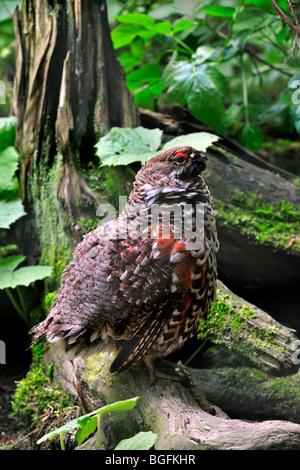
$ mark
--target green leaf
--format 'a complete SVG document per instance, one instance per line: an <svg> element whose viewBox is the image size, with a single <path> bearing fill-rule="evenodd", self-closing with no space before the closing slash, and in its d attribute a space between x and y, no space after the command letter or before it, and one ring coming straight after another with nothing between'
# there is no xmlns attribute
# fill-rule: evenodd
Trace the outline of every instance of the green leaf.
<svg viewBox="0 0 300 470"><path fill-rule="evenodd" d="M90 434L96 430L97 424L97 415L102 419L107 413L128 411L135 407L139 396L131 399L126 400L122 400L105 406L95 410L81 417L77 418L77 423L79 428L77 432L75 437L79 444ZM60 432L62 429L60 427Z"/></svg>
<svg viewBox="0 0 300 470"><path fill-rule="evenodd" d="M187 145L192 146L200 151L205 152L208 147L221 138L208 132L192 133L176 137L165 144L161 150L157 150L161 141L162 132L158 129L151 130L142 128L131 129L117 128L113 128L105 137L101 138L97 146L97 154L100 158L102 165L126 165L138 161L143 163L166 150L170 149L179 145Z"/></svg>
<svg viewBox="0 0 300 470"><path fill-rule="evenodd" d="M205 152L209 146L210 146L221 138L215 135L205 132L200 132L198 133L192 133L176 137L168 142L163 146L162 151L165 151L177 146L185 145L193 147L200 151Z"/></svg>
<svg viewBox="0 0 300 470"><path fill-rule="evenodd" d="M85 433L84 427L87 426L86 432L90 428L92 433L96 428L95 426L95 420L97 425L97 414L99 414L101 419L105 414L110 412L121 411L127 411L131 409L136 406L137 401L140 397L137 397L126 400L119 401L105 406L95 410L85 415L75 419L56 429L46 434L36 442L40 444L46 440L51 439L55 436L67 431L71 431L80 427L82 428L78 436L81 439ZM92 418L92 421L89 419Z"/></svg>
<svg viewBox="0 0 300 470"><path fill-rule="evenodd" d="M127 75L126 78L127 84L131 91L145 83L155 79L155 80L160 79L161 74L159 65L155 64L147 64L140 67L135 70Z"/></svg>
<svg viewBox="0 0 300 470"><path fill-rule="evenodd" d="M212 56L214 56L216 52L216 48L206 45L205 45L197 48L195 54L194 53L195 64L197 65L201 64L207 60L212 58Z"/></svg>
<svg viewBox="0 0 300 470"><path fill-rule="evenodd" d="M151 26L155 24L155 22L152 17L146 14L142 13L127 13L129 14L119 15L114 18L119 22L123 23L139 25L146 27L147 27Z"/></svg>
<svg viewBox="0 0 300 470"><path fill-rule="evenodd" d="M277 43L281 43L285 40L288 35L289 31L289 28L285 26L283 26L283 27L279 33L277 34L276 35L276 41Z"/></svg>
<svg viewBox="0 0 300 470"><path fill-rule="evenodd" d="M253 116L259 116L270 106L270 102L266 95L256 91L249 93L248 98L248 107L249 113Z"/></svg>
<svg viewBox="0 0 300 470"><path fill-rule="evenodd" d="M182 19L177 22L176 23L173 28L173 33L175 33L187 30L188 29L196 27L197 25L198 24L194 23L188 19Z"/></svg>
<svg viewBox="0 0 300 470"><path fill-rule="evenodd" d="M19 286L29 286L33 282L43 279L51 275L53 267L49 266L28 266L19 269L15 271L5 270L4 269L0 271L0 289L13 288Z"/></svg>
<svg viewBox="0 0 300 470"><path fill-rule="evenodd" d="M226 128L227 128L231 127L234 123L238 121L239 121L239 123L243 113L243 106L239 104L232 103L226 111L224 117L224 124Z"/></svg>
<svg viewBox="0 0 300 470"><path fill-rule="evenodd" d="M92 433L96 430L97 426L97 416L92 416L94 417L87 416L87 417L79 421L78 420L79 427L76 433L75 437L79 445Z"/></svg>
<svg viewBox="0 0 300 470"><path fill-rule="evenodd" d="M122 23L112 30L111 36L115 50L130 44L138 37L142 38L145 41L156 35L161 34L169 36L172 30L172 25L170 21L164 21L156 23L150 16L142 13L131 13L124 15L120 15L115 18Z"/></svg>
<svg viewBox="0 0 300 470"><path fill-rule="evenodd" d="M15 256L11 256L0 259L0 270L3 270L14 271L20 263L21 264L26 258L26 257L22 255L13 255Z"/></svg>
<svg viewBox="0 0 300 470"><path fill-rule="evenodd" d="M162 132L160 129L153 129L151 130L140 127L132 129L130 128L121 128L113 127L106 136L102 137L96 145L96 154L100 159L102 165L126 165L138 161L143 163L150 158L149 155L154 156L161 142Z"/></svg>
<svg viewBox="0 0 300 470"><path fill-rule="evenodd" d="M115 450L148 450L152 447L153 447L157 439L158 435L153 433L150 431L148 432L141 432L130 438L120 441L118 445L116 446Z"/></svg>
<svg viewBox="0 0 300 470"><path fill-rule="evenodd" d="M226 80L222 73L214 67L204 64L197 64L196 59L196 54L189 60L171 61L166 68L162 78L169 87L167 91L167 97L169 104L176 103L182 105L187 104L189 109L197 118L218 131L223 131L223 107L222 100L226 93Z"/></svg>
<svg viewBox="0 0 300 470"><path fill-rule="evenodd" d="M263 135L260 129L260 128L254 120L249 120L249 122L246 122L241 131L238 137L238 140L241 145L253 151L257 151L262 145L264 140Z"/></svg>
<svg viewBox="0 0 300 470"><path fill-rule="evenodd" d="M78 418L75 418L59 428L57 428L44 435L44 436L37 441L37 444L40 444L48 439L51 439L57 435L61 434L63 432L72 431L70 430L77 429L79 425L78 422Z"/></svg>
<svg viewBox="0 0 300 470"><path fill-rule="evenodd" d="M133 398L125 400L121 400L111 404L109 404L97 410L90 413L89 415L97 414L99 413L101 418L106 414L112 412L119 412L128 411L135 407L139 398L138 396ZM81 419L80 417L79 420Z"/></svg>
<svg viewBox="0 0 300 470"><path fill-rule="evenodd" d="M19 155L17 151L11 146L6 148L0 152L0 192L4 190L11 190L15 189L18 185L15 178L15 174L19 164Z"/></svg>
<svg viewBox="0 0 300 470"><path fill-rule="evenodd" d="M164 87L164 83L160 81L161 72L160 71L160 67L156 64L148 64L134 70L132 73L127 74L126 80L128 88L134 94L135 103L137 107L143 107L149 109L154 109L154 96L160 96L161 92Z"/></svg>
<svg viewBox="0 0 300 470"><path fill-rule="evenodd" d="M209 6L204 8L204 13L205 13L212 16L218 17L222 17L233 18L234 15L236 10L232 7L222 6Z"/></svg>
<svg viewBox="0 0 300 470"><path fill-rule="evenodd" d="M12 223L13 223L21 217L26 215L21 199L15 196L9 199L0 198L0 228L8 229Z"/></svg>
<svg viewBox="0 0 300 470"><path fill-rule="evenodd" d="M170 34L172 29L172 25L171 22L167 21L163 21L165 22L160 22L155 24L148 27L146 29L157 34L171 35Z"/></svg>
<svg viewBox="0 0 300 470"><path fill-rule="evenodd" d="M4 0L6 1L2 1L0 5L0 21L6 20L7 19L11 17L15 9L20 3L20 1L18 0Z"/></svg>
<svg viewBox="0 0 300 470"><path fill-rule="evenodd" d="M147 31L144 26L132 24L127 24L125 23L120 25L113 29L111 36L113 43L114 48L117 49L125 46L131 43L138 36L144 36L145 41L147 36L152 37L156 33Z"/></svg>
<svg viewBox="0 0 300 470"><path fill-rule="evenodd" d="M0 151L6 148L7 147L14 146L15 137L16 119L13 115L9 117L4 117L0 118Z"/></svg>
<svg viewBox="0 0 300 470"><path fill-rule="evenodd" d="M249 4L254 5L260 8L270 14L275 15L277 16L278 14L270 1L271 0L246 0L245 4ZM277 3L283 11L284 10L287 14L289 11L288 6L286 0L278 0Z"/></svg>
<svg viewBox="0 0 300 470"><path fill-rule="evenodd" d="M149 87L143 87L143 88L135 90L133 93L135 104L138 107L142 107L146 109L153 110L154 108L154 95L151 91Z"/></svg>

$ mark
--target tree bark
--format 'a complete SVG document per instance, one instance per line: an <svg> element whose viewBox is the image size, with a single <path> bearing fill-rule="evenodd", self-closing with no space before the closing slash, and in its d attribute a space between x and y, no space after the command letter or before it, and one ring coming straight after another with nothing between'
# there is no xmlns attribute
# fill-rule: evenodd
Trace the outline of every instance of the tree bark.
<svg viewBox="0 0 300 470"><path fill-rule="evenodd" d="M212 311L209 315L203 328L203 333L200 329L200 339L208 339L215 344L221 344L238 356L243 359L244 363L274 377L281 377L295 374L299 369L296 353L299 343L296 331L283 325L278 322L264 311L252 304L237 296L218 280L218 295L216 304L213 305Z"/></svg>
<svg viewBox="0 0 300 470"><path fill-rule="evenodd" d="M299 386L300 376L299 372L292 377L274 378L260 372L255 369L243 367L225 367L216 369L212 368L208 369L188 369L193 376L195 384L199 388L209 401L220 407L233 418L240 418L257 421L267 419L275 419L286 420L297 423L300 423L300 413Z"/></svg>
<svg viewBox="0 0 300 470"><path fill-rule="evenodd" d="M136 113L133 99L126 86L124 72L115 56L110 36L105 0L94 1L73 0L56 1L44 0L21 0L21 10L17 9L14 14L14 22L17 41L16 54L16 72L14 92L14 107L17 120L16 147L20 154L20 176L23 199L28 210L41 218L33 223L41 244L40 251L51 251L43 239L49 236L50 231L53 238L52 248L57 251L60 244L62 252L83 236L76 219L91 213L91 208L97 201L81 175L81 170L94 160L94 147L97 138L105 134L112 126L131 127L136 125ZM22 249L32 256L32 245L28 251L29 242L34 230L24 240ZM48 215L46 204L51 199L53 203ZM45 255L43 261L54 261ZM54 221L54 210L58 220ZM51 187L51 193L45 189ZM54 223L49 224L50 217Z"/></svg>

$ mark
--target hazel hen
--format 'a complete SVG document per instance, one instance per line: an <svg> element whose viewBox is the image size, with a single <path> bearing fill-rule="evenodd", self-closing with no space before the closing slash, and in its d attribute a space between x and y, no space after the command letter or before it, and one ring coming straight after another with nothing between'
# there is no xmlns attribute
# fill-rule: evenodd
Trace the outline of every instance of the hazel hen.
<svg viewBox="0 0 300 470"><path fill-rule="evenodd" d="M93 353L112 348L116 350L116 355L111 365L111 372L120 372L136 365L142 360L146 362L153 380L152 360L157 357L164 357L180 347L196 332L199 321L205 321L216 292L218 242L214 211L209 190L201 174L205 168L206 157L192 147L180 146L167 151L146 162L137 174L128 202L119 217L88 233L75 249L72 260L64 271L61 286L52 310L44 321L33 328L32 333L36 342L46 336L48 341L59 343L70 357L79 356L85 357Z"/></svg>

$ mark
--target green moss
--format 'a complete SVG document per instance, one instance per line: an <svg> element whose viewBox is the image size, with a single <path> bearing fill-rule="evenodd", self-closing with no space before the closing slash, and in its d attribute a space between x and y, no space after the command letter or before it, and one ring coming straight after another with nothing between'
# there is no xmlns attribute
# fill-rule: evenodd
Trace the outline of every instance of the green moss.
<svg viewBox="0 0 300 470"><path fill-rule="evenodd" d="M116 216L118 215L119 207L119 196L124 196L128 197L132 189L132 183L135 177L135 172L130 167L122 166L117 166L111 167L107 166L99 167L95 165L91 165L81 169L82 176L89 188L95 195L100 203L108 203L113 205L116 211ZM97 206L92 207L82 207L81 214L76 221L80 226L83 233L87 233L95 229L101 221L100 217L96 216Z"/></svg>
<svg viewBox="0 0 300 470"><path fill-rule="evenodd" d="M50 265L54 267L53 276L54 280L59 279L64 268L71 258L73 241L72 237L71 222L68 218L67 212L61 211L60 204L57 193L61 177L62 158L58 156L50 169L41 163L37 169L36 165L32 174L29 178L28 185L28 200L32 205L35 216L35 230L39 235L41 255L40 260L40 265ZM52 290L56 283L49 285L47 290Z"/></svg>
<svg viewBox="0 0 300 470"><path fill-rule="evenodd" d="M132 184L135 178L136 173L128 166L102 166L100 167L94 165L82 169L83 176L91 190L96 193L101 201L111 203L114 207L118 208L119 200L119 196L129 196L132 189Z"/></svg>
<svg viewBox="0 0 300 470"><path fill-rule="evenodd" d="M232 193L231 203L227 203L217 199L214 204L218 214L217 218L218 224L237 230L248 237L250 241L254 243L267 245L277 249L300 250L299 226L300 222L300 206L293 206L291 203L281 200L277 203L271 203L265 202L261 196L254 194L236 191ZM290 241L293 236L294 241L290 248L288 246Z"/></svg>
<svg viewBox="0 0 300 470"><path fill-rule="evenodd" d="M85 375L85 381L92 389L98 381L98 377L101 380L105 379L108 381L110 381L114 375L109 372L110 365L110 361L107 360L107 354L98 353L88 357L86 361L85 370L86 374Z"/></svg>
<svg viewBox="0 0 300 470"><path fill-rule="evenodd" d="M39 420L42 414L51 411L56 417L62 414L74 410L71 397L57 384L52 381L53 375L53 365L49 366L45 373L42 362L43 356L43 348L40 343L33 348L33 359L29 370L25 377L21 380L16 382L16 389L12 399L12 409L25 419L36 422Z"/></svg>
<svg viewBox="0 0 300 470"><path fill-rule="evenodd" d="M54 290L56 291L46 293L44 296L43 303L47 311L50 311L55 301L56 293L57 295L57 290Z"/></svg>
<svg viewBox="0 0 300 470"><path fill-rule="evenodd" d="M298 374L292 376L271 378L253 368L240 367L238 368L226 368L226 374L223 374L223 370L220 369L219 384L230 394L232 390L236 400L238 397L249 396L250 392L254 402L257 398L261 404L265 400L273 400L275 405L282 400L281 407L286 409L291 408L299 413L300 403L300 375Z"/></svg>
<svg viewBox="0 0 300 470"><path fill-rule="evenodd" d="M199 324L198 331L198 337L202 340L208 340L216 344L225 344L230 349L240 354L245 357L251 357L255 348L259 346L274 349L284 353L284 346L278 346L274 340L274 336L277 330L274 326L270 326L267 330L254 324L251 320L256 318L256 314L246 306L234 304L229 296L219 296L213 304L205 322Z"/></svg>
<svg viewBox="0 0 300 470"><path fill-rule="evenodd" d="M99 217L95 217L89 218L79 217L81 218L77 219L77 223L80 225L82 230L85 234L88 233L93 230L96 229L99 223Z"/></svg>

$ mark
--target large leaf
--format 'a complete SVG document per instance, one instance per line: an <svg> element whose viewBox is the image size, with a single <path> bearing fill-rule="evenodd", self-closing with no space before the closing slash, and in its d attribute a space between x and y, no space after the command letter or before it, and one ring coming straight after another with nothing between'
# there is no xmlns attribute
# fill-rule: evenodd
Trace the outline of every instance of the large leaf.
<svg viewBox="0 0 300 470"><path fill-rule="evenodd" d="M264 140L262 132L260 128L255 121L250 119L248 122L246 122L241 131L238 137L238 140L241 145L253 151L257 151L262 145Z"/></svg>
<svg viewBox="0 0 300 470"><path fill-rule="evenodd" d="M211 15L217 17L223 17L232 18L234 15L236 10L235 9L235 8L227 6L206 6L208 7L204 7L204 12L209 15Z"/></svg>
<svg viewBox="0 0 300 470"><path fill-rule="evenodd" d="M9 117L4 117L0 118L0 151L6 148L7 147L12 146L14 145L15 137L16 119L13 115Z"/></svg>
<svg viewBox="0 0 300 470"><path fill-rule="evenodd" d="M77 441L79 445L92 433L96 430L97 426L97 416L86 416L79 420L78 421L78 429L75 436Z"/></svg>
<svg viewBox="0 0 300 470"><path fill-rule="evenodd" d="M20 264L26 259L26 257L22 255L13 255L15 256L10 256L0 259L0 271L3 270L14 271L18 266Z"/></svg>
<svg viewBox="0 0 300 470"><path fill-rule="evenodd" d="M127 13L129 14L119 15L114 18L119 22L123 23L139 25L146 27L152 26L156 23L155 22L152 17L146 14L142 13Z"/></svg>
<svg viewBox="0 0 300 470"><path fill-rule="evenodd" d="M10 146L1 151L0 152L0 192L7 190L13 190L19 185L15 177L15 174L19 164L19 155L17 151L16 151L14 147Z"/></svg>
<svg viewBox="0 0 300 470"><path fill-rule="evenodd" d="M158 436L150 431L148 432L141 432L130 438L120 441L118 445L116 446L115 450L149 450L154 445L156 441Z"/></svg>
<svg viewBox="0 0 300 470"><path fill-rule="evenodd" d="M142 25L128 23L123 23L112 30L111 36L115 50L116 49L123 47L131 43L137 36L141 37L145 40L149 39L157 33L149 31Z"/></svg>
<svg viewBox="0 0 300 470"><path fill-rule="evenodd" d="M122 23L113 29L111 35L114 47L116 49L123 47L132 43L136 37L139 37L146 41L152 37L159 34L170 35L172 29L172 25L170 21L164 21L156 23L149 15L142 13L127 13L129 14L115 16L115 19ZM186 23L182 26L182 30L188 28Z"/></svg>
<svg viewBox="0 0 300 470"><path fill-rule="evenodd" d="M248 94L248 109L249 113L253 116L259 116L265 112L269 107L270 105L270 101L266 95L261 93L257 91L254 91Z"/></svg>
<svg viewBox="0 0 300 470"><path fill-rule="evenodd" d="M0 228L8 229L12 223L13 223L21 217L26 215L21 199L15 196L9 199L4 198L0 198Z"/></svg>
<svg viewBox="0 0 300 470"><path fill-rule="evenodd" d="M198 24L194 23L188 19L182 19L175 23L175 24L173 28L173 33L175 33L187 30L188 29L196 27L197 25Z"/></svg>
<svg viewBox="0 0 300 470"><path fill-rule="evenodd" d="M7 270L3 269L0 270L0 289L13 288L20 286L29 286L33 282L43 279L51 275L53 267L49 266L26 266L28 267L23 267L14 271Z"/></svg>
<svg viewBox="0 0 300 470"><path fill-rule="evenodd" d="M84 429L85 425L88 427L88 431L92 432L96 429L95 424L97 424L97 415L99 415L101 420L105 414L112 412L128 411L135 407L139 397L135 397L127 400L122 400L105 406L95 410L85 415L75 419L60 427L46 434L36 442L39 444L43 442L48 439L52 439L53 437L62 433L68 431L75 429L81 428L80 432L76 433L76 439L78 438L80 443L82 442L83 434L86 438L88 435Z"/></svg>
<svg viewBox="0 0 300 470"><path fill-rule="evenodd" d="M156 80L160 79L160 69L159 65L155 64L148 64L134 70L134 71L126 75L126 80L127 84L130 91L132 91L139 87L144 83L148 82L152 80Z"/></svg>
<svg viewBox="0 0 300 470"><path fill-rule="evenodd" d="M169 141L163 146L162 151L168 150L174 147L184 145L193 147L200 151L205 152L209 146L221 138L215 135L205 132L200 132L198 133L192 133L185 135L179 136Z"/></svg>
<svg viewBox="0 0 300 470"><path fill-rule="evenodd" d="M100 158L102 165L126 165L135 162L139 162L143 164L148 160L168 149L183 145L191 146L200 151L205 152L207 148L220 139L217 135L206 132L192 133L173 138L164 145L161 150L157 150L161 142L162 132L158 129L151 130L143 128L130 129L130 128L113 128L105 137L101 138L97 146L97 154Z"/></svg>
<svg viewBox="0 0 300 470"><path fill-rule="evenodd" d="M143 163L154 155L160 145L162 133L161 129L153 129L151 130L140 127L134 129L126 128L117 128L115 127L105 136L100 139L96 146L96 153L99 157L102 165L126 165L138 161Z"/></svg>
<svg viewBox="0 0 300 470"><path fill-rule="evenodd" d="M197 55L195 54L191 60L172 60L166 68L162 79L168 84L167 97L169 103L177 103L181 105L187 104L190 110L195 116L206 124L219 131L223 131L223 108L222 99L226 92L226 80L222 73L216 68L206 64L197 62Z"/></svg>
<svg viewBox="0 0 300 470"><path fill-rule="evenodd" d="M2 0L0 4L0 21L6 20L7 19L11 17L13 12L15 9L20 3L20 1L18 0Z"/></svg>
<svg viewBox="0 0 300 470"><path fill-rule="evenodd" d="M277 16L278 14L274 7L273 6L271 1L269 0L246 0L245 3L248 4L254 5L269 13L274 15ZM277 0L277 2L276 2L280 8L286 12L289 12L288 4L286 0Z"/></svg>

